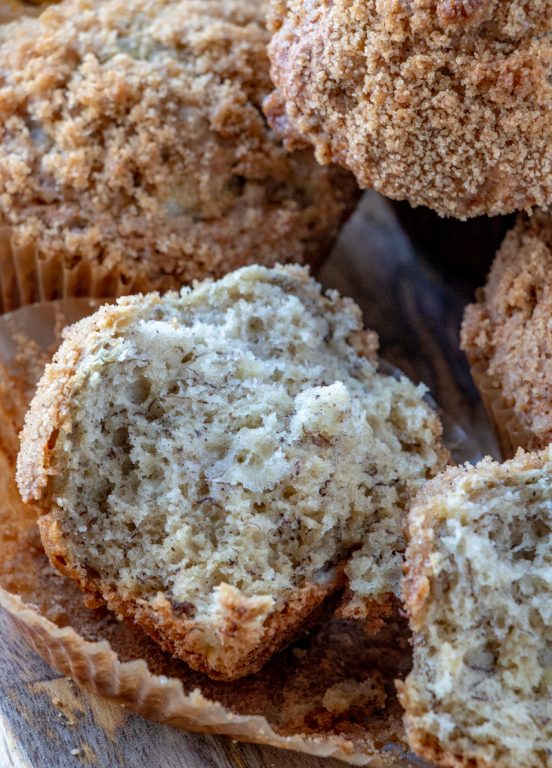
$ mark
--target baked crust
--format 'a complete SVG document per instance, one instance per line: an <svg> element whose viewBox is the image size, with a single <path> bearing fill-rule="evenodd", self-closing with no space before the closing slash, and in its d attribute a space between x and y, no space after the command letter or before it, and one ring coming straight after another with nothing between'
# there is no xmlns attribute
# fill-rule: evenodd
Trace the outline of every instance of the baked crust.
<svg viewBox="0 0 552 768"><path fill-rule="evenodd" d="M42 299L58 298L74 274L76 296L89 286L100 297L174 288L198 278L221 275L243 264L296 261L316 265L328 250L359 196L353 178L339 168L320 169L310 149L289 154L267 126L261 111L261 101L271 91L263 3L232 0L71 0L48 10L38 19L24 19L0 47L0 71L3 97L0 101L0 222L9 228L14 254L32 254L38 268L46 268Z"/></svg>
<svg viewBox="0 0 552 768"><path fill-rule="evenodd" d="M48 5L58 2L60 0L3 0L0 6L0 24L6 24L25 16L35 16L42 12ZM0 32L0 41L4 33Z"/></svg>
<svg viewBox="0 0 552 768"><path fill-rule="evenodd" d="M415 205L426 205L441 214L460 218L509 212L552 203L552 126L549 118L552 101L550 34L552 30L552 5L550 0L440 0L404 2L297 0L271 0L270 27L274 33L269 50L276 92L266 103L266 113L272 125L297 146L297 136L312 143L320 163L336 162L353 171L362 188L373 188L394 199L405 199Z"/></svg>
<svg viewBox="0 0 552 768"><path fill-rule="evenodd" d="M498 417L491 411L500 433L506 431L508 419L513 419L516 425L517 444L524 448L544 448L552 439L552 369L550 362L552 355L552 342L549 329L552 315L552 218L549 213L535 213L531 218L520 216L515 227L508 233L495 259L485 287L479 292L478 301L466 308L461 335L461 345L471 364L481 378L483 387L503 398L502 414ZM493 398L488 397L491 407Z"/></svg>
<svg viewBox="0 0 552 768"><path fill-rule="evenodd" d="M142 628L165 650L177 657L185 659L190 666L214 679L233 680L258 672L272 655L316 623L324 602L345 581L341 569L333 581L322 587L313 584L298 590L286 603L282 609L274 612L264 619L262 641L255 621L259 615L264 616L262 602L259 606L228 585L224 598L224 625L220 630L223 653L209 656L201 627L192 619L186 619L186 607L173 604L162 594L153 603L122 594L118 589L89 574L85 569L73 561L56 518L55 509L40 518L38 522L43 546L53 567L77 582L87 597L87 603L91 608L105 605L128 622Z"/></svg>

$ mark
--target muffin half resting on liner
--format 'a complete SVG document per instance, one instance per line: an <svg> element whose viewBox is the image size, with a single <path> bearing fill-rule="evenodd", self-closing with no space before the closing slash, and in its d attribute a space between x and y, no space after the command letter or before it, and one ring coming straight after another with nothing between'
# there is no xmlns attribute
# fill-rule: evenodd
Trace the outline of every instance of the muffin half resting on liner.
<svg viewBox="0 0 552 768"><path fill-rule="evenodd" d="M39 19L23 19L0 44L0 282L2 309L64 296L113 296L157 289L176 288L196 278L221 275L243 264L291 261L316 265L329 249L358 196L353 178L341 169L319 167L310 149L288 153L266 124L260 105L270 88L264 3L253 0L69 0L45 11Z"/></svg>
<svg viewBox="0 0 552 768"><path fill-rule="evenodd" d="M389 197L432 208L440 214L460 218L504 213L552 204L552 48L552 0L412 0L408 2L368 0L270 0L270 27L274 33L269 49L271 72L276 88L264 106L269 122L294 146L312 144L321 163L336 162L351 170L362 188L373 188Z"/></svg>
<svg viewBox="0 0 552 768"><path fill-rule="evenodd" d="M453 468L426 485L411 509L404 596L414 635L414 665L402 688L401 701L406 710L405 722L410 745L420 756L448 768L464 766L506 768L548 768L551 764L552 718L552 450L548 448L539 453L521 453L502 465L487 459L476 466Z"/></svg>
<svg viewBox="0 0 552 768"><path fill-rule="evenodd" d="M528 449L546 447L552 440L552 218L549 213L536 213L530 218L521 215L516 225L507 235L495 259L485 286L480 292L477 303L467 307L462 328L461 343L471 365L473 378L478 386L496 428L504 456L511 457L519 446Z"/></svg>
<svg viewBox="0 0 552 768"><path fill-rule="evenodd" d="M18 465L18 481L24 500L36 502L43 512L39 525L44 546L53 565L76 580L84 591L143 628L167 650L215 678L232 679L257 671L275 651L296 635L342 584L344 568L353 591L375 611L388 613L401 577L405 512L414 493L446 464L439 419L423 398L425 388L379 373L374 358L376 335L363 331L359 307L331 292L326 297L304 268L251 266L175 294L128 297L73 327L43 377L26 419Z"/></svg>
<svg viewBox="0 0 552 768"><path fill-rule="evenodd" d="M353 764L407 766L401 708L396 697L394 679L404 677L411 663L406 629L399 619L387 622L380 632L368 635L361 622L332 618L331 605L320 627L269 661L258 674L230 682L215 681L168 655L139 629L121 621L104 608L87 608L75 583L51 567L43 550L37 527L37 508L22 503L15 482L15 461L24 413L44 365L60 341L61 327L92 311L88 300L80 299L27 307L0 319L0 487L0 604L13 616L22 634L52 666L100 695L121 703L148 718L189 730L226 734L241 740L258 742L321 756L334 756Z"/></svg>

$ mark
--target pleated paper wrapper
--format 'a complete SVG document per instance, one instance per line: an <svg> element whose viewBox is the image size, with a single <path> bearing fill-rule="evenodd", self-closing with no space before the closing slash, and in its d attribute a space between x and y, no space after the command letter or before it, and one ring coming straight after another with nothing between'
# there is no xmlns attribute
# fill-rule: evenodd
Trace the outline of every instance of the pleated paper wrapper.
<svg viewBox="0 0 552 768"><path fill-rule="evenodd" d="M72 260L67 254L51 252L46 258L32 240L21 241L13 227L0 224L0 313L11 311L33 303L85 297L100 298L114 298L135 293L145 293L158 288L167 289L180 287L179 281L167 275L155 284L137 267L133 275L129 276L129 270L123 271L120 264L114 260L101 262L84 259Z"/></svg>

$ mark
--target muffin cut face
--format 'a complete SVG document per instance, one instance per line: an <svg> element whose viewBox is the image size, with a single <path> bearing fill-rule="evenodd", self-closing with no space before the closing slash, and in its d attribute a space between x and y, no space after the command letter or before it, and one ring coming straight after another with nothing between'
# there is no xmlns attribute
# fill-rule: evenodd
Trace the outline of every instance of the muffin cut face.
<svg viewBox="0 0 552 768"><path fill-rule="evenodd" d="M62 269L77 277L75 291L107 296L178 287L196 278L219 276L243 264L288 261L316 263L329 248L358 196L353 178L339 169L320 169L310 150L288 153L267 126L261 110L262 99L271 91L264 4L253 0L72 0L47 10L38 20L26 19L0 44L0 218L10 228L14 251L29 260L29 251L47 264L46 298L56 298L63 292Z"/></svg>
<svg viewBox="0 0 552 768"><path fill-rule="evenodd" d="M353 344L374 353L375 335L362 332L359 308L334 294L322 297L319 286L301 269L248 267L215 283L203 283L178 295L135 297L103 310L72 329L42 381L26 421L17 475L24 498L37 500L46 513L39 525L51 561L124 615L130 613L174 653L214 676L235 677L259 667L271 641L274 651L338 585L339 572L352 550L357 550L351 579L361 581L364 598L383 603L397 590L402 562L404 511L413 492L445 463L438 419L423 399L423 388L378 373L374 362L358 354Z"/></svg>
<svg viewBox="0 0 552 768"><path fill-rule="evenodd" d="M551 213L537 212L530 218L522 216L506 237L495 259L486 285L480 294L479 301L466 309L461 336L462 346L472 365L483 371L488 386L500 393L511 412L511 417L522 439L522 448L545 448L552 440L552 337L550 330L552 315L552 219Z"/></svg>
<svg viewBox="0 0 552 768"><path fill-rule="evenodd" d="M408 548L404 594L415 638L413 670L403 685L402 702L406 709L407 734L412 747L421 756L444 766L495 766L499 768L546 768L550 766L552 690L552 454L549 448L540 454L521 454L501 466L487 459L476 467L451 469L425 487L410 513L410 543Z"/></svg>
<svg viewBox="0 0 552 768"><path fill-rule="evenodd" d="M413 0L409 2L369 0L311 0L271 0L271 26L274 35L269 47L275 91L264 106L269 120L292 144L311 142L321 163L336 162L353 171L361 187L373 188L394 199L405 199L414 205L426 205L441 214L463 218L484 214L490 215L552 203L552 127L550 119L552 100L552 0Z"/></svg>

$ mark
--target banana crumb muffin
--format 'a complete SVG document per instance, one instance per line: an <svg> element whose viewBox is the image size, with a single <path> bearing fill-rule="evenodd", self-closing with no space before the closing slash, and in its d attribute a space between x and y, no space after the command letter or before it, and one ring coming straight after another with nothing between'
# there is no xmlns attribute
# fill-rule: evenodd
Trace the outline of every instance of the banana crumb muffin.
<svg viewBox="0 0 552 768"><path fill-rule="evenodd" d="M270 89L264 4L251 0L70 0L45 11L39 19L23 19L0 46L0 218L9 227L14 249L22 261L29 259L29 249L49 273L42 280L41 294L27 300L55 298L66 293L67 282L74 280L72 294L105 296L180 286L198 277L217 276L243 264L291 261L314 263L328 250L357 196L353 178L340 169L320 169L309 149L288 154L262 118L261 102Z"/></svg>
<svg viewBox="0 0 552 768"><path fill-rule="evenodd" d="M410 2L369 0L271 0L271 27L274 33L269 49L276 90L265 105L268 117L292 144L304 139L313 144L320 163L336 162L353 171L361 187L375 189L389 197L431 207L439 213L459 218L504 213L552 203L552 0L414 0Z"/></svg>
<svg viewBox="0 0 552 768"><path fill-rule="evenodd" d="M552 451L547 449L539 454L520 454L501 466L487 458L475 467L453 468L425 486L411 510L404 595L414 635L414 667L401 690L408 740L417 754L444 767L551 768L552 754Z"/></svg>
<svg viewBox="0 0 552 768"><path fill-rule="evenodd" d="M36 500L44 513L39 523L44 546L53 566L77 580L83 590L149 632L163 647L213 677L232 679L252 672L312 619L315 610L342 584L351 551L351 589L386 613L389 601L399 593L406 510L415 491L446 464L438 417L423 399L425 388L379 373L374 357L377 338L363 329L359 307L333 292L325 296L303 268L250 266L214 282L206 281L182 292L125 298L73 326L41 381L22 432L17 479L24 500Z"/></svg>
<svg viewBox="0 0 552 768"><path fill-rule="evenodd" d="M532 448L543 448L552 441L552 217L546 213L538 213L530 218L521 215L516 225L507 235L495 259L486 285L480 293L478 302L466 308L461 335L461 344L472 365L483 371L487 387L501 393L511 412L521 434L525 433Z"/></svg>

